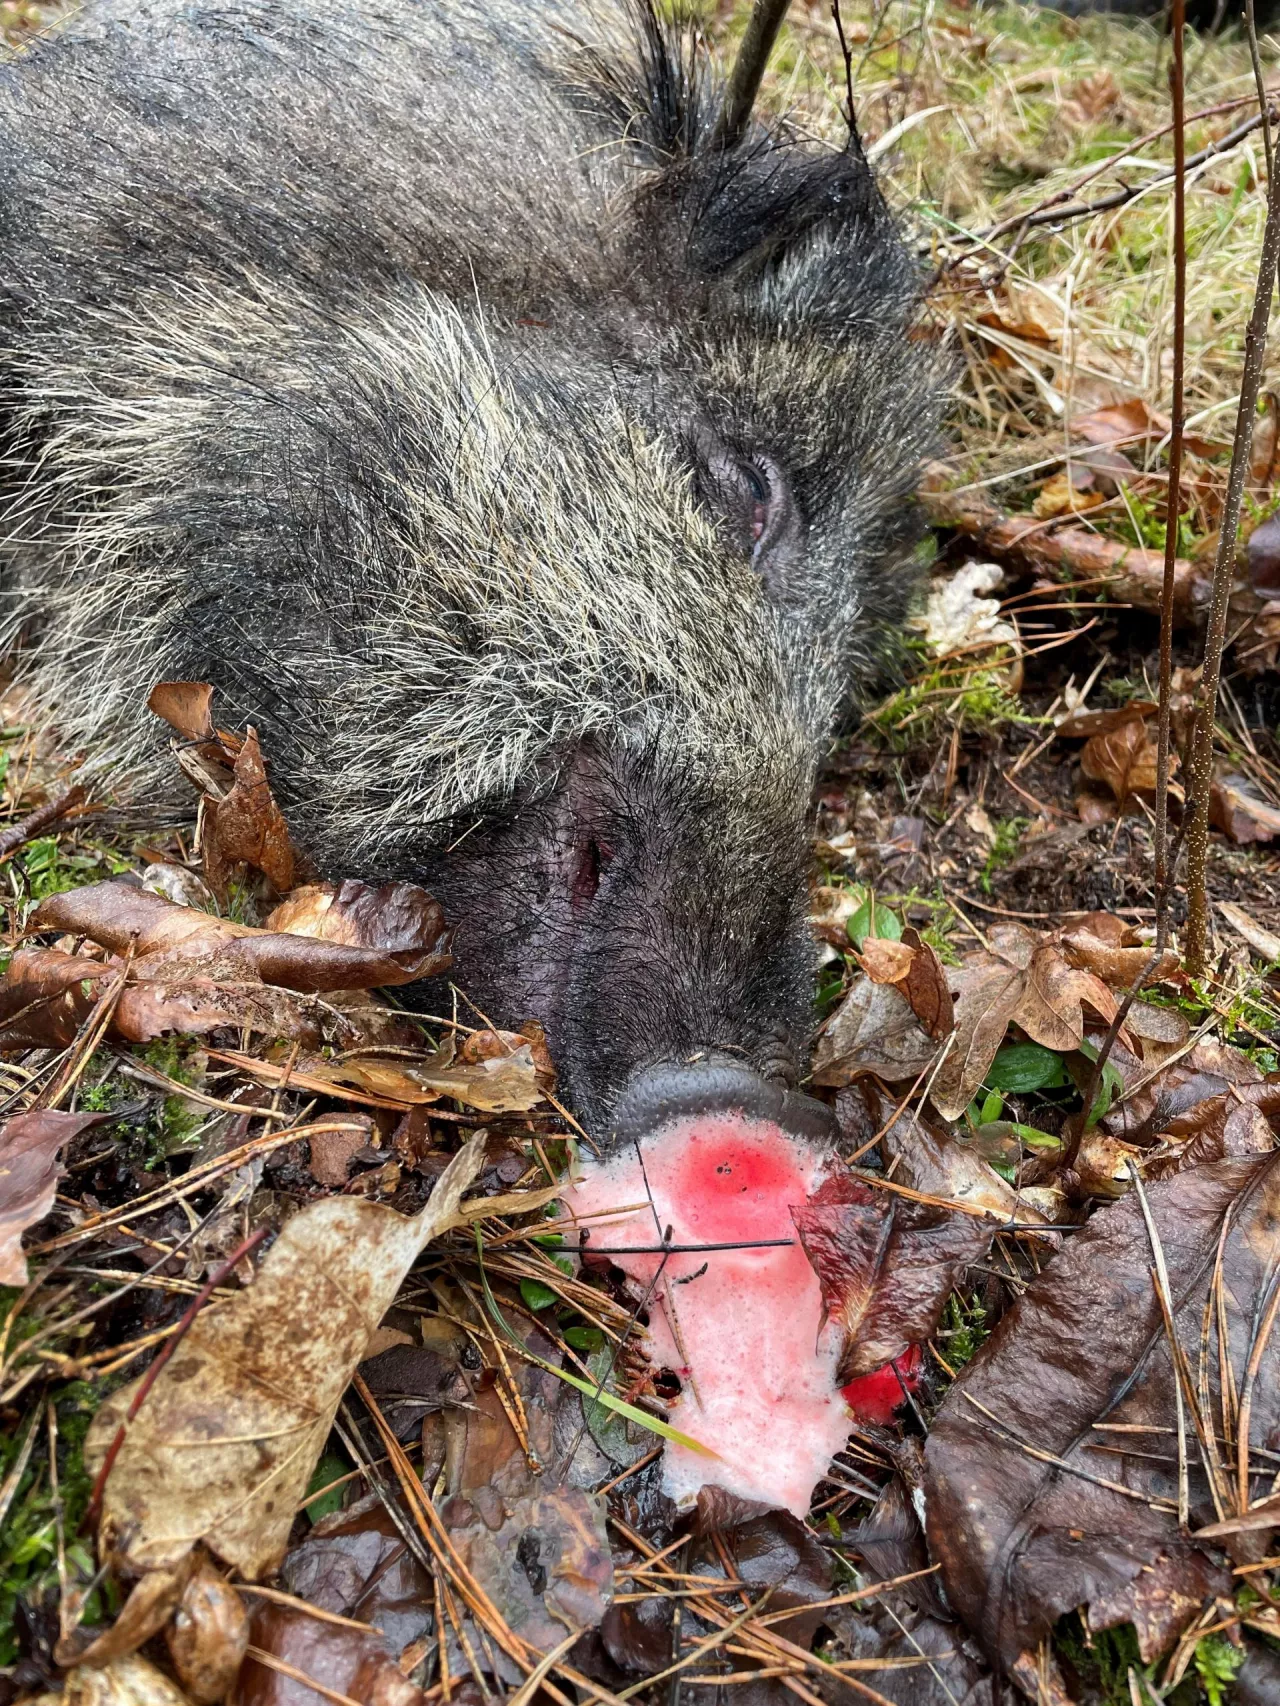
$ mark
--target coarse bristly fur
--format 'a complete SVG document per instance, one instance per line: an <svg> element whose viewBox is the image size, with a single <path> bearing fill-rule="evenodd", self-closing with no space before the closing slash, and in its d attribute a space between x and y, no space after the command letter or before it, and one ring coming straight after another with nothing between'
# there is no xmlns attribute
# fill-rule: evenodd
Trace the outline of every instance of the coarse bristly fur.
<svg viewBox="0 0 1280 1706"><path fill-rule="evenodd" d="M457 927L455 976L495 1020L542 1019L577 1105L603 1127L617 1092L644 1065L711 1049L787 1077L805 1040L811 955L805 931L806 817L817 759L911 590L912 482L935 425L938 369L926 343L909 337L918 284L860 151L807 145L781 121L725 149L714 138L717 93L695 34L638 5L466 0L104 0L0 68L0 570L10 642L61 730L123 789L154 797L169 760L145 697L158 679L212 680L221 722L257 725L291 829L325 872L420 879L435 887Z"/></svg>

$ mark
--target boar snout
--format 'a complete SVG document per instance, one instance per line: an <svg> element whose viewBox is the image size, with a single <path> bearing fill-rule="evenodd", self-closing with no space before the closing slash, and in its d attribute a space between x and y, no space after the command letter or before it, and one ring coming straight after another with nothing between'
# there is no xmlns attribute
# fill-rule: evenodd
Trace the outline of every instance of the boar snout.
<svg viewBox="0 0 1280 1706"><path fill-rule="evenodd" d="M778 1128L782 1133L825 1147L833 1146L838 1132L832 1109L803 1093L768 1080L742 1062L709 1052L691 1060L663 1063L643 1069L622 1091L611 1120L611 1146L621 1147L638 1142L675 1122L733 1114L753 1126Z"/></svg>

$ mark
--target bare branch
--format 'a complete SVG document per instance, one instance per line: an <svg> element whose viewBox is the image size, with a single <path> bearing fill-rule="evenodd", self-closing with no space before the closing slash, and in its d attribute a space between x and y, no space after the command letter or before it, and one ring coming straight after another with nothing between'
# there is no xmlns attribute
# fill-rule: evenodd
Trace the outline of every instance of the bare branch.
<svg viewBox="0 0 1280 1706"><path fill-rule="evenodd" d="M716 141L724 148L731 147L740 140L747 127L772 48L788 8L789 0L756 0L726 88L724 102L716 132Z"/></svg>
<svg viewBox="0 0 1280 1706"><path fill-rule="evenodd" d="M1267 211L1253 307L1245 335L1245 350L1231 464L1221 520L1203 668L1187 770L1189 821L1188 836L1188 911L1186 961L1193 975L1205 974L1210 950L1210 923L1206 890L1210 798L1213 758L1213 733L1244 486L1247 477L1264 362L1266 336L1280 253L1280 174L1272 173L1268 180ZM1257 47L1251 4L1246 14L1246 30Z"/></svg>
<svg viewBox="0 0 1280 1706"><path fill-rule="evenodd" d="M1166 945L1171 882L1168 836L1168 796L1170 772L1173 609L1181 501L1181 475L1185 405L1184 393L1186 290L1184 60L1185 0L1173 0L1171 23L1173 52L1169 70L1174 144L1174 340L1165 545L1160 611L1159 698L1155 819L1156 955L1161 956Z"/></svg>

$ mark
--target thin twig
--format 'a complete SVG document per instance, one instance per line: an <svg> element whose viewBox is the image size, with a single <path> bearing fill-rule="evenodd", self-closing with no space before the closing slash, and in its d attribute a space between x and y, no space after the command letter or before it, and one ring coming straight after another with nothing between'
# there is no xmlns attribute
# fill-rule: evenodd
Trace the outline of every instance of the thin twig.
<svg viewBox="0 0 1280 1706"><path fill-rule="evenodd" d="M1221 517L1219 542L1214 567L1210 615L1188 765L1188 909L1186 959L1192 976L1201 976L1207 971L1210 946L1210 921L1206 888L1214 726L1244 487L1249 468L1257 404L1264 365L1267 328L1280 253L1280 176L1273 173L1268 180L1267 209L1253 305L1245 335L1245 350L1230 469ZM1246 14L1246 27L1256 53L1256 34L1251 17Z"/></svg>
<svg viewBox="0 0 1280 1706"><path fill-rule="evenodd" d="M1181 499L1181 474L1185 409L1184 393L1186 293L1184 68L1185 0L1172 0L1171 29L1173 52L1169 71L1174 134L1174 340L1165 545L1160 611L1159 692L1155 826L1156 953L1162 954L1166 944L1171 883L1168 843L1168 801L1171 735L1173 611Z"/></svg>
<svg viewBox="0 0 1280 1706"><path fill-rule="evenodd" d="M6 860L27 842L37 836L84 803L87 790L80 784L75 784L61 796L42 805L28 815L0 833L0 861Z"/></svg>
<svg viewBox="0 0 1280 1706"><path fill-rule="evenodd" d="M724 102L716 132L715 142L724 149L732 148L742 137L747 127L772 48L788 8L789 0L756 0L725 90Z"/></svg>

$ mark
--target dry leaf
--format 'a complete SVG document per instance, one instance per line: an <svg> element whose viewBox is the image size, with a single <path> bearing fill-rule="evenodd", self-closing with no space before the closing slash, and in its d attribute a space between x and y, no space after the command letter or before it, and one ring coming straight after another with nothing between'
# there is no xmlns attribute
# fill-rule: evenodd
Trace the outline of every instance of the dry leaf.
<svg viewBox="0 0 1280 1706"><path fill-rule="evenodd" d="M1071 419L1070 424L1071 433L1094 445L1107 445L1161 438L1170 430L1169 418L1152 409L1141 398L1133 397L1125 401L1110 405Z"/></svg>
<svg viewBox="0 0 1280 1706"><path fill-rule="evenodd" d="M64 1681L62 1694L40 1697L61 1706L191 1706L186 1696L156 1666L138 1653L116 1660L102 1668L80 1665L71 1670Z"/></svg>
<svg viewBox="0 0 1280 1706"><path fill-rule="evenodd" d="M987 937L994 952L973 954L962 967L948 970L949 983L956 998L954 1043L933 1081L932 1100L944 1118L958 1119L981 1085L1011 1023L1019 1024L1031 1040L1061 1053L1077 1049L1084 1037L1084 1007L1088 1007L1106 1024L1115 1016L1118 1006L1108 986L1092 971L1070 964L1056 939L1040 937L1018 925L996 926Z"/></svg>
<svg viewBox="0 0 1280 1706"><path fill-rule="evenodd" d="M249 1642L249 1619L239 1593L206 1561L202 1561L187 1582L172 1621L165 1632L170 1657L188 1697L199 1706L213 1706L226 1699L239 1673Z"/></svg>
<svg viewBox="0 0 1280 1706"><path fill-rule="evenodd" d="M49 1213L53 1206L58 1181L64 1170L57 1161L57 1151L81 1132L109 1117L100 1113L70 1113L40 1109L9 1117L0 1128L0 1285L24 1287L28 1280L27 1262L21 1246L21 1233Z"/></svg>
<svg viewBox="0 0 1280 1706"><path fill-rule="evenodd" d="M1260 924L1243 908L1231 902L1217 902L1217 909L1227 922L1245 941L1257 956L1266 962L1280 962L1280 937Z"/></svg>
<svg viewBox="0 0 1280 1706"><path fill-rule="evenodd" d="M873 983L898 985L906 978L914 958L914 951L907 942L876 938L868 938L861 953L856 956L862 969Z"/></svg>
<svg viewBox="0 0 1280 1706"><path fill-rule="evenodd" d="M1121 804L1136 792L1155 790L1157 778L1157 748L1145 721L1134 718L1108 733L1095 735L1088 740L1081 754L1081 767L1085 776L1094 781L1105 783Z"/></svg>
<svg viewBox="0 0 1280 1706"><path fill-rule="evenodd" d="M56 1662L65 1667L76 1665L100 1668L133 1653L168 1623L186 1587L195 1564L194 1555L189 1554L170 1569L152 1570L134 1583L122 1609L111 1626L97 1635L81 1628L59 1641L55 1653Z"/></svg>
<svg viewBox="0 0 1280 1706"><path fill-rule="evenodd" d="M234 762L232 789L220 800L206 799L202 845L207 880L216 894L223 895L233 866L244 863L262 872L280 893L292 887L297 862L285 821L271 791L256 731L250 726Z"/></svg>
<svg viewBox="0 0 1280 1706"><path fill-rule="evenodd" d="M484 1136L477 1132L449 1165L421 1214L411 1219L360 1198L332 1197L309 1205L287 1221L251 1285L216 1311L200 1315L131 1422L105 1489L99 1535L101 1550L129 1572L174 1568L198 1541L252 1581L279 1568L294 1516L329 1432L339 1400L409 1268L426 1244L455 1221L463 1193L483 1165ZM137 1380L107 1398L95 1417L84 1447L86 1465L96 1474L136 1392Z"/></svg>
<svg viewBox="0 0 1280 1706"><path fill-rule="evenodd" d="M1246 778L1239 775L1220 771L1215 773L1210 789L1210 822L1238 845L1269 841L1280 835L1280 809L1257 797Z"/></svg>
<svg viewBox="0 0 1280 1706"><path fill-rule="evenodd" d="M1135 719L1144 719L1157 713L1158 707L1155 702L1134 700L1120 707L1091 710L1076 708L1056 722L1056 733L1067 738L1086 738L1116 731Z"/></svg>
<svg viewBox="0 0 1280 1706"><path fill-rule="evenodd" d="M931 1556L940 1563L947 1599L992 1657L1010 1671L1065 1614L1079 1609L1092 1631L1133 1621L1143 1662L1154 1660L1217 1593L1231 1593L1229 1568L1189 1542L1178 1524L1175 1379L1161 1307L1152 1277L1153 1249L1141 1207L1133 1193L1095 1214L1014 1304L942 1402L926 1443L925 1507ZM1277 1157L1196 1166L1146 1191L1167 1264L1177 1332L1193 1372L1203 1367L1210 1427L1228 1399L1218 1390L1223 1369L1245 1370L1257 1332L1256 1308L1280 1257ZM1273 1335L1262 1354L1252 1395L1251 1438L1265 1442L1280 1422L1280 1343ZM1186 1459L1192 1529L1213 1522L1217 1514L1199 1450L1190 1442ZM1216 1271L1220 1271L1227 1343L1218 1347L1216 1309L1205 1310ZM1236 1502L1234 1450L1221 1485L1229 1508Z"/></svg>
<svg viewBox="0 0 1280 1706"><path fill-rule="evenodd" d="M891 1083L913 1078L935 1058L938 1046L919 1021L906 997L892 984L877 984L864 975L856 978L819 1039L814 1061L813 1083L839 1088L868 1072Z"/></svg>
<svg viewBox="0 0 1280 1706"><path fill-rule="evenodd" d="M1070 963L1095 973L1116 990L1127 991L1152 959L1152 950L1133 927L1111 914L1094 912L1073 923L1062 935L1063 950ZM1171 976L1179 969L1180 961L1175 951L1167 951L1151 965L1143 981L1145 986Z"/></svg>
<svg viewBox="0 0 1280 1706"><path fill-rule="evenodd" d="M210 683L181 682L159 682L152 690L147 702L148 709L168 723L183 740L198 743L214 743L219 738L212 719L213 688Z"/></svg>
<svg viewBox="0 0 1280 1706"><path fill-rule="evenodd" d="M1073 467L1070 471L1064 469L1047 481L1041 488L1032 506L1032 513L1040 519L1051 519L1062 515L1082 513L1107 501L1102 492L1093 488L1093 479L1086 469Z"/></svg>

